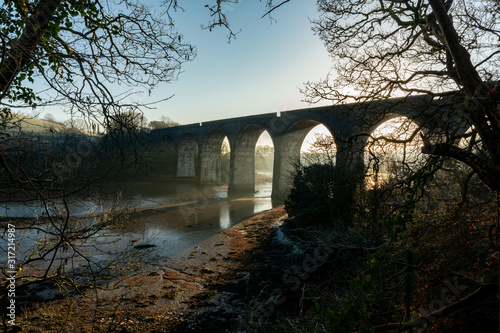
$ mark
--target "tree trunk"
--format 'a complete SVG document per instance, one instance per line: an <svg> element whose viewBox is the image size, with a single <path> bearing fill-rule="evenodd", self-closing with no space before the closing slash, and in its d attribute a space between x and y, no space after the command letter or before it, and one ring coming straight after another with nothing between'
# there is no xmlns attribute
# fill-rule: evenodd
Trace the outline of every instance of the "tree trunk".
<svg viewBox="0 0 500 333"><path fill-rule="evenodd" d="M0 69L0 100L4 97L14 79L25 66L29 63L43 32L47 27L55 12L63 0L41 0L33 13L29 19L23 32L22 36L10 43L10 49L4 53Z"/></svg>

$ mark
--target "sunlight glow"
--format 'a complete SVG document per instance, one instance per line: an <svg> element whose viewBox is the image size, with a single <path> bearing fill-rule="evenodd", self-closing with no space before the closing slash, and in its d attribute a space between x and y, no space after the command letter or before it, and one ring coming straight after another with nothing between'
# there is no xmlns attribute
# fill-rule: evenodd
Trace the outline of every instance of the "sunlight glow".
<svg viewBox="0 0 500 333"><path fill-rule="evenodd" d="M256 146L267 146L274 147L272 139L270 135L267 131L264 131L260 136L258 140L257 141Z"/></svg>
<svg viewBox="0 0 500 333"><path fill-rule="evenodd" d="M328 137L332 137L332 135L328 129L323 124L319 124L311 130L305 138L302 144L301 148L301 152L310 152L311 150L312 144L316 141L317 135L323 135Z"/></svg>
<svg viewBox="0 0 500 333"><path fill-rule="evenodd" d="M396 117L385 122L376 128L369 139L365 148L365 165L368 166L368 175L367 180L368 186L373 186L380 181L384 183L391 181L391 177L395 179L402 179L413 173L424 161L421 151L422 141L419 135L419 130L417 125L412 121L405 117Z"/></svg>
<svg viewBox="0 0 500 333"><path fill-rule="evenodd" d="M385 122L379 126L373 131L372 136L376 138L381 136L395 139L407 139L412 133L403 128L403 125L408 122L409 122L408 118L404 117L396 117ZM409 125L413 128L411 129L416 129L416 125L412 124L413 126Z"/></svg>
<svg viewBox="0 0 500 333"><path fill-rule="evenodd" d="M256 190L257 196L270 196L271 191L271 187L268 185L272 183L272 179L274 164L274 146L271 138L268 132L264 131L260 136L256 143L255 156L255 178Z"/></svg>

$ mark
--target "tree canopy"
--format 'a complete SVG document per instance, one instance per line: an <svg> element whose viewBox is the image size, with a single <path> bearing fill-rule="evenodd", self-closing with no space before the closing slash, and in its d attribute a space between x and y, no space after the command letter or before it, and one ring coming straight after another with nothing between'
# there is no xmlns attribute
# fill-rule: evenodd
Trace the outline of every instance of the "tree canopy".
<svg viewBox="0 0 500 333"><path fill-rule="evenodd" d="M111 0L85 1L67 0L6 0L0 7L0 36L1 42L0 77L0 107L5 118L13 107L33 107L58 104L64 106L69 113L101 121L106 129L110 124L108 120L122 111L136 110L145 105L127 102L127 97L141 88L149 92L160 83L176 79L183 63L196 57L196 49L177 31L173 15L176 11L183 10L181 1L167 0L154 4L146 4L140 1ZM202 26L209 30L221 27L229 31L229 40L235 36L224 13L225 4L237 4L239 0L216 0L206 5L207 19ZM35 92L34 83L38 89L43 81L48 86L49 98L44 100ZM129 91L117 93L112 88L113 84L130 87ZM266 0L266 8L273 9L273 0Z"/></svg>
<svg viewBox="0 0 500 333"><path fill-rule="evenodd" d="M159 129L171 127L178 126L181 124L179 123L174 121L169 117L165 116L163 116L159 119L161 120L157 120L149 122L149 127L152 129Z"/></svg>
<svg viewBox="0 0 500 333"><path fill-rule="evenodd" d="M498 1L479 1L471 2L460 0L411 1L401 0L370 1L362 0L345 2L328 0L318 0L321 17L314 21L314 30L323 41L334 60L337 77L330 81L324 81L317 85L318 90L310 93L310 98L324 98L337 102L344 101L349 98L357 100L394 97L398 93L429 93L435 95L443 95L454 93L457 88L463 88L468 95L473 96L481 81L491 81L499 78L499 68L495 65L499 59L498 41L500 34L498 19L500 12Z"/></svg>
<svg viewBox="0 0 500 333"><path fill-rule="evenodd" d="M110 86L117 84L135 88L153 89L158 83L175 79L183 63L196 55L196 49L185 41L168 15L168 6L161 12L157 12L150 6L137 1L108 0L104 1L43 0L39 1L6 0L0 8L0 35L2 46L2 57L0 67L0 100L4 111L14 106L28 106L62 104L72 113L82 112L86 117L98 118L106 124L107 116L120 113L122 108L129 110L139 105L127 105L125 99L128 94L116 95ZM50 100L41 100L28 81L32 83L44 81L52 91Z"/></svg>
<svg viewBox="0 0 500 333"><path fill-rule="evenodd" d="M500 190L500 113L498 107L498 96L500 71L498 65L500 58L500 24L498 18L500 14L500 3L496 1L434 0L356 0L347 2L334 0L318 0L320 18L314 21L314 30L323 41L334 61L334 72L321 82L308 83L305 93L310 102L327 99L335 103L344 103L350 101L365 101L418 94L428 94L434 98L449 97L462 106L463 124L473 130L466 135L457 133L439 141L424 136L424 153L456 159L471 167L491 189ZM471 144L467 147L460 147L456 144L461 138L466 138Z"/></svg>

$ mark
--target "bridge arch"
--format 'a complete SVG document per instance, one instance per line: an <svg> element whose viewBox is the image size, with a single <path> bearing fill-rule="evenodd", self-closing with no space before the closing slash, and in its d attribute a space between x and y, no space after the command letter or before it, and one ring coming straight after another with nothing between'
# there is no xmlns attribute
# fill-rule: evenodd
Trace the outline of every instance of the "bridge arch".
<svg viewBox="0 0 500 333"><path fill-rule="evenodd" d="M340 143L336 148L340 148L337 157L337 167L339 174L352 175L357 175L356 178L362 178L370 159L369 152L369 148L373 143L373 134L382 127L400 119L404 119L399 129L394 128L390 135L394 140L398 136L393 133L400 131L400 136L411 131L415 131L415 137L420 139L419 132L427 133L431 125L437 122L429 122L429 117L425 115L425 109L419 109L419 108L408 110L404 108L391 108L391 110L386 112L377 112L369 113L363 112L358 115L353 116L352 122L354 123L353 131L345 138ZM381 136L378 132L377 136Z"/></svg>
<svg viewBox="0 0 500 333"><path fill-rule="evenodd" d="M370 133L371 137L366 140L365 151L365 163L367 167L367 180L374 185L380 181L384 183L390 182L390 175L396 175L398 179L402 179L411 174L413 170L419 167L425 159L422 155L421 150L423 144L419 133L422 131L426 133L427 129L409 117L401 116L388 118L385 122L381 123Z"/></svg>
<svg viewBox="0 0 500 333"><path fill-rule="evenodd" d="M320 124L311 129L311 130L306 136L303 141L300 152L300 160L302 165L319 164L330 164L334 166L336 162L336 144L333 136L330 130L324 124Z"/></svg>
<svg viewBox="0 0 500 333"><path fill-rule="evenodd" d="M183 133L181 137L178 146L177 176L178 177L197 177L198 148L198 143L194 134L191 131Z"/></svg>
<svg viewBox="0 0 500 333"><path fill-rule="evenodd" d="M336 141L335 135L326 123L311 119L306 118L306 119L299 120L290 125L287 131L281 136L280 141L275 147L277 150L275 154L273 192L273 197L283 199L285 198L291 185L291 179L290 175L294 170L294 162L301 160L300 159L300 151L305 138L312 129L320 124L324 125Z"/></svg>
<svg viewBox="0 0 500 333"><path fill-rule="evenodd" d="M434 98L430 94L385 100L310 108L270 113L196 123L165 129L150 131L153 142L161 142L162 138L161 133L169 133L177 145L177 175L181 177L200 177L201 170L200 161L200 153L205 154L212 150L205 146L204 137L216 127L226 134L231 148L230 166L231 164L229 191L239 188L254 191L254 154L256 142L263 131L267 130L272 138L274 147L273 186L273 199L279 200L286 196L285 178L290 168L289 158L299 155L302 142L309 130L320 123L326 126L332 134L336 144L335 169L341 179L352 179L354 175L363 175L363 159L364 147L371 131L390 118L405 116L421 126L424 133L428 128L438 135L437 140L441 139L439 132L448 130L441 124L449 124L448 129L455 130L457 126L463 126L466 122L458 111L462 106L448 98ZM208 179L218 178L209 175ZM204 171L209 168L204 164ZM198 142L200 147L198 152Z"/></svg>
<svg viewBox="0 0 500 333"><path fill-rule="evenodd" d="M221 148L224 140L227 136L225 132L221 129L216 127L210 130L204 137L201 145L200 154L200 183L205 185L216 184L221 184L222 180L221 150Z"/></svg>
<svg viewBox="0 0 500 333"><path fill-rule="evenodd" d="M426 124L424 120L420 117L409 114L405 114L404 112L392 112L388 113L382 114L377 119L369 123L369 125L366 129L366 133L370 135L381 126L390 122L395 120L393 119L403 119L409 123L414 123L416 126L421 127L425 130ZM368 136L366 136L366 140L368 140Z"/></svg>
<svg viewBox="0 0 500 333"><path fill-rule="evenodd" d="M231 196L242 195L254 193L255 189L255 151L257 142L262 133L267 130L262 125L251 124L243 128L237 136L234 145L234 150L231 146L230 175L230 180L228 190L228 194ZM267 131L270 135L274 146L274 140L271 132Z"/></svg>

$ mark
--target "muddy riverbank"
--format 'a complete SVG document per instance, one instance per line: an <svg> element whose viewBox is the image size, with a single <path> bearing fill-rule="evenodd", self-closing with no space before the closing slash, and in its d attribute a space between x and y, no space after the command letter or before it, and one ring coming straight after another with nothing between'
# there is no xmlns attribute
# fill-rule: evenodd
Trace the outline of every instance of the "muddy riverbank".
<svg viewBox="0 0 500 333"><path fill-rule="evenodd" d="M86 297L77 297L67 300L60 300L32 308L19 317L18 326L25 332L194 332L200 329L209 332L223 332L232 328L237 324L235 309L240 308L246 282L250 280L256 265L252 258L275 231L274 226L286 215L282 206L256 215L212 236L200 243L176 255L154 263L149 261L132 273L115 280L104 288L87 292Z"/></svg>

